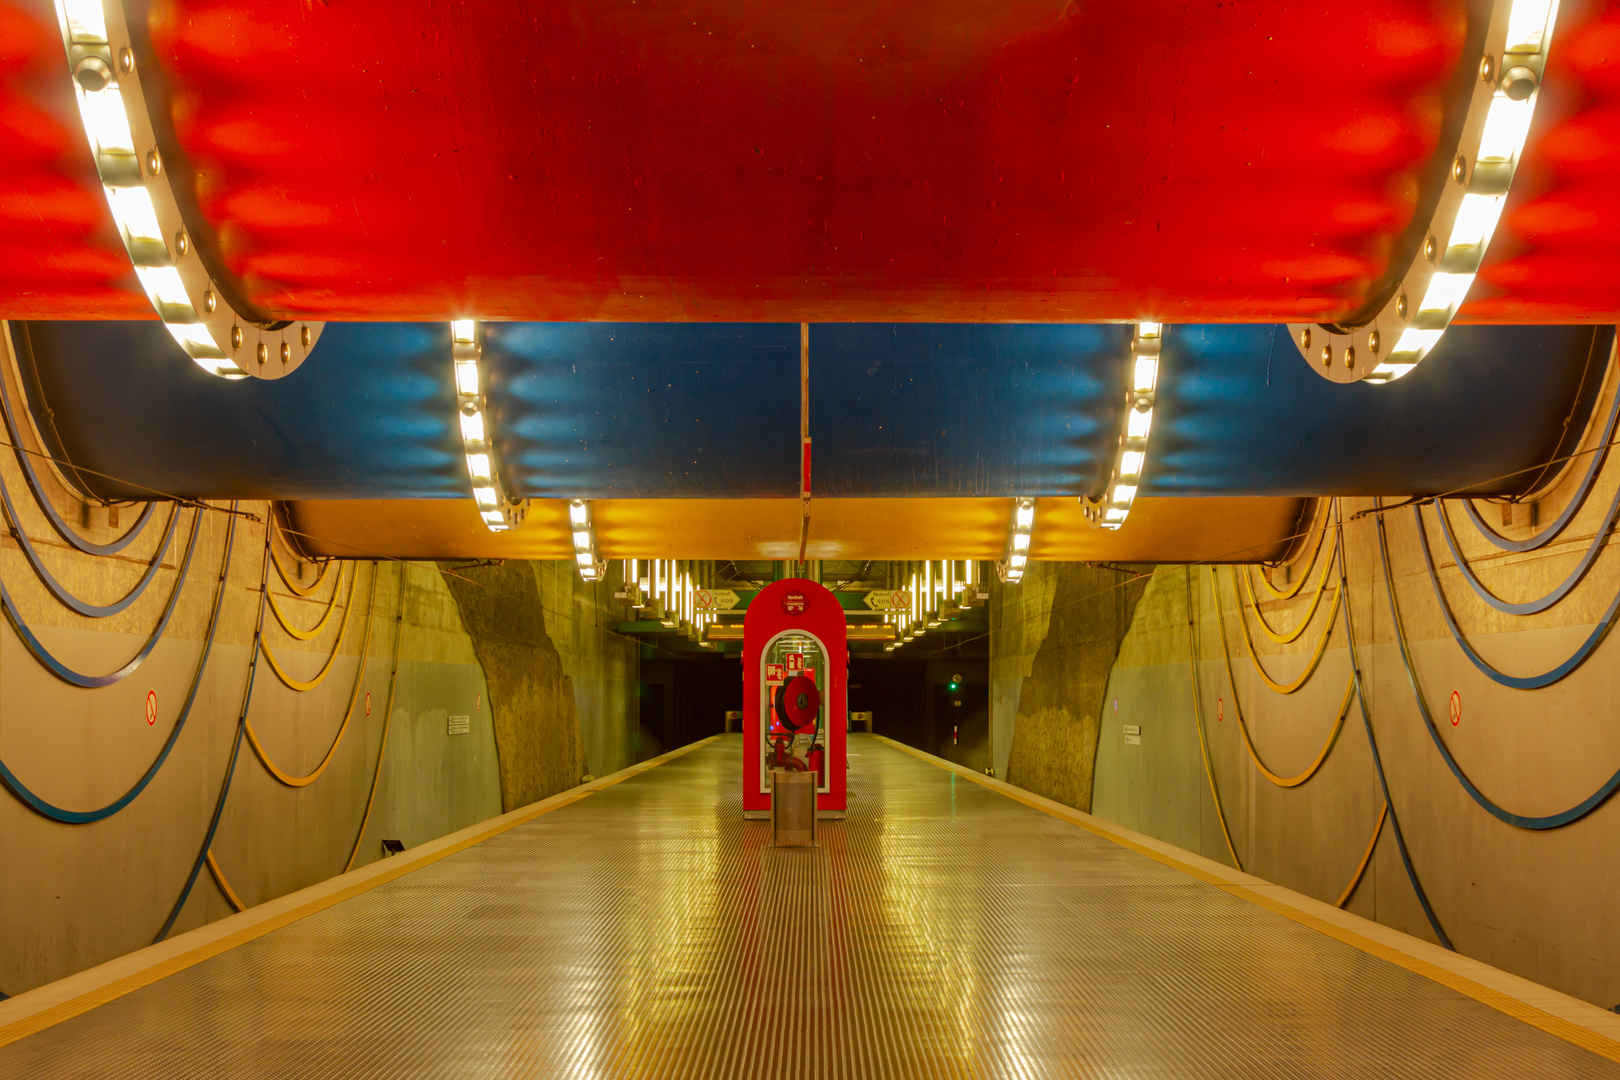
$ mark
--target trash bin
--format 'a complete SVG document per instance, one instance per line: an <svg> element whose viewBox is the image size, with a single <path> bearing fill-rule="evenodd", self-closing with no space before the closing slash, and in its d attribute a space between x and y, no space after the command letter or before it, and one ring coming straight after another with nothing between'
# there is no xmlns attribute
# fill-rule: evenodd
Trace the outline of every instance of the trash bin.
<svg viewBox="0 0 1620 1080"><path fill-rule="evenodd" d="M773 769L771 773L772 781L772 835L774 846L815 846L817 773L809 771Z"/></svg>

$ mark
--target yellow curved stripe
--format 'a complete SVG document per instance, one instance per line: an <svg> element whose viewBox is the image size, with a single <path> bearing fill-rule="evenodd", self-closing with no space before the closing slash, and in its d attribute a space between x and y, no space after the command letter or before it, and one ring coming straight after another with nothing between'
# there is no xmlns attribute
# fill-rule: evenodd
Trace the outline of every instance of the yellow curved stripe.
<svg viewBox="0 0 1620 1080"><path fill-rule="evenodd" d="M206 863L213 877L225 898L237 913L245 910L246 906L230 886L214 856L210 847L205 854Z"/></svg>
<svg viewBox="0 0 1620 1080"><path fill-rule="evenodd" d="M314 582L306 586L299 583L296 575L289 573L282 564L273 543L270 547L270 556L278 575L289 590L302 597L309 597L319 589L336 560L328 559L320 564L320 569ZM275 525L273 515L270 522L275 536L280 537L282 531L279 525Z"/></svg>
<svg viewBox="0 0 1620 1080"><path fill-rule="evenodd" d="M370 601L375 600L376 568L375 563L369 596L365 635L351 692L340 727L324 758L313 771L303 777L295 777L275 765L260 742L250 720L244 719L244 732L256 754L267 771L279 782L289 787L303 787L311 784L321 776L333 760L350 724L363 682L373 623Z"/></svg>
<svg viewBox="0 0 1620 1080"><path fill-rule="evenodd" d="M1274 785L1285 788L1298 787L1310 779L1320 768L1333 748L1345 722L1355 690L1355 681L1352 673L1343 697L1332 729L1317 756L1306 769L1292 777L1284 777L1270 770L1258 754L1237 699L1237 692L1233 686L1234 707L1245 747L1251 760L1259 772ZM1228 676L1231 681L1230 663L1228 659Z"/></svg>
<svg viewBox="0 0 1620 1080"><path fill-rule="evenodd" d="M1185 567L1187 578L1187 607L1189 623L1189 670L1194 707L1194 716L1206 778L1214 801L1218 819L1227 848L1235 868L1241 871L1243 866L1237 855L1232 841L1216 783L1208 750L1197 677L1198 652L1197 645L1198 632L1194 612L1192 596L1192 569L1190 565ZM1214 581L1218 587L1218 577ZM1224 627L1222 631L1224 642Z"/></svg>
<svg viewBox="0 0 1620 1080"><path fill-rule="evenodd" d="M1245 567L1242 574L1238 576L1244 587L1240 594L1240 604L1247 600L1248 605L1252 606L1255 618L1265 635L1276 644L1289 644L1301 636L1316 613L1326 587L1326 576L1336 561L1336 552L1331 554L1322 563L1315 590L1307 610L1292 631L1280 633L1272 629L1261 611L1252 586L1252 567Z"/></svg>
<svg viewBox="0 0 1620 1080"><path fill-rule="evenodd" d="M287 634L297 640L304 641L312 640L321 634L329 624L335 610L335 602L341 587L341 567L338 579L334 584L324 612L316 625L307 631L295 626L281 609L273 592L267 590L266 594L270 608L277 622Z"/></svg>
<svg viewBox="0 0 1620 1080"><path fill-rule="evenodd" d="M401 561L398 577L398 608L396 616L392 663L384 712L384 719L376 765L362 819L356 834L355 841L344 867L345 873L352 869L369 823L380 781L380 775L389 735L400 655L403 630L406 564Z"/></svg>
<svg viewBox="0 0 1620 1080"><path fill-rule="evenodd" d="M1262 585L1275 599L1291 599L1297 594L1308 578L1319 556L1328 531L1328 515L1324 507L1320 515L1322 519L1322 528L1318 536L1310 559L1303 571L1292 585L1285 589L1278 590L1263 573L1261 576Z"/></svg>
<svg viewBox="0 0 1620 1080"><path fill-rule="evenodd" d="M1343 908L1350 899L1361 880L1373 854L1389 811L1389 804L1386 800L1383 805L1379 818L1367 847L1353 876L1335 903L1336 907Z"/></svg>
<svg viewBox="0 0 1620 1080"><path fill-rule="evenodd" d="M1334 626L1342 595L1341 590L1335 590L1332 607L1320 638L1305 669L1292 683L1285 684L1279 683L1270 676L1261 665L1255 652L1240 597L1238 608L1239 621L1247 651L1252 664L1266 686L1274 692L1280 694L1291 694L1301 688L1313 674L1323 655ZM1234 593L1238 590L1234 573Z"/></svg>
<svg viewBox="0 0 1620 1080"><path fill-rule="evenodd" d="M1308 768L1292 777L1284 777L1270 770L1259 755L1253 743L1239 699L1231 664L1230 650L1225 636L1223 623L1222 641L1223 653L1229 688L1234 700L1234 710L1245 747L1251 760L1259 772L1269 781L1279 787L1290 788L1302 785L1318 771L1336 742L1348 715L1348 711L1355 692L1355 672L1351 672L1333 727L1321 750Z"/></svg>
<svg viewBox="0 0 1620 1080"><path fill-rule="evenodd" d="M340 649L350 614L353 609L352 599L357 574L351 574L343 617L329 657L315 677L307 682L298 680L287 674L261 634L260 641L260 650L274 673L288 688L300 692L308 692L320 686L330 672ZM368 634L369 630L369 617L368 613Z"/></svg>

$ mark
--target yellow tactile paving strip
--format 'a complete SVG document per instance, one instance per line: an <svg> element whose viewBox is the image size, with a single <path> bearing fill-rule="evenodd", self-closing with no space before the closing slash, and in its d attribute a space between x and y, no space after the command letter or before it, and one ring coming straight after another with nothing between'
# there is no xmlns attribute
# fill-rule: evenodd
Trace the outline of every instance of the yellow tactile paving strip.
<svg viewBox="0 0 1620 1080"><path fill-rule="evenodd" d="M819 850L769 848L766 823L740 820L740 738L728 737L287 922L0 1048L0 1077L739 1077L1408 1077L1620 1077L1620 1066L1335 933L1350 924L1311 926L1272 887L1133 841L1042 811L874 739L853 737L849 818L823 824Z"/></svg>

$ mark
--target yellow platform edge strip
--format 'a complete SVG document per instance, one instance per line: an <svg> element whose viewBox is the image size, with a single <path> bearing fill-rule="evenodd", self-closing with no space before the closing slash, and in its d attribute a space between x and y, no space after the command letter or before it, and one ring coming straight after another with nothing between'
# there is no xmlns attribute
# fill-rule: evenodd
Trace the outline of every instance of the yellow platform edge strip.
<svg viewBox="0 0 1620 1080"><path fill-rule="evenodd" d="M720 736L712 736L612 774L377 862L232 916L61 980L65 983L91 982L98 984L57 1002L48 1003L54 982L0 1002L0 1048L86 1012L146 986L471 847L715 741ZM228 921L238 928L233 930L221 925ZM127 967L127 973L112 974Z"/></svg>
<svg viewBox="0 0 1620 1080"><path fill-rule="evenodd" d="M1248 877L1210 862L1223 875L1175 857L1172 845L1152 846L1134 840L1093 816L876 734L878 741L959 775L1025 805L1082 828L1088 832L1350 946L1442 985L1497 1011L1608 1060L1620 1063L1620 1041L1444 966L1347 927L1319 917L1281 896L1295 897L1314 904L1310 898L1268 883L1259 888L1233 878ZM1572 1006L1604 1017L1603 1009L1531 983ZM1366 921L1346 911L1341 917Z"/></svg>

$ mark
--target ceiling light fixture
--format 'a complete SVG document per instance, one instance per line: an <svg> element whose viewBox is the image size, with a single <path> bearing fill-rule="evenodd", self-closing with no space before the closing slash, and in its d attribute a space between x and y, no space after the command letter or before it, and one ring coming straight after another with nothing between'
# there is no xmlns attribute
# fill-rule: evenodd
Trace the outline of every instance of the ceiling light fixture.
<svg viewBox="0 0 1620 1080"><path fill-rule="evenodd" d="M481 519L490 531L499 532L515 528L522 523L528 508L528 500L513 500L507 495L496 468L492 434L485 409L486 403L480 366L481 348L478 325L474 319L452 321L452 355L460 434L473 494Z"/></svg>
<svg viewBox="0 0 1620 1080"><path fill-rule="evenodd" d="M1557 14L1558 0L1500 0L1492 6L1485 42L1457 147L1427 228L1405 272L1374 313L1351 324L1289 324L1290 334L1311 368L1334 382L1390 382L1410 372L1435 346L1467 297L1496 227L1528 136Z"/></svg>
<svg viewBox="0 0 1620 1080"><path fill-rule="evenodd" d="M589 501L582 499L573 499L569 505L569 522L573 540L576 565L583 581L592 582L601 580L607 563L598 556ZM666 626L673 625L665 621Z"/></svg>
<svg viewBox="0 0 1620 1080"><path fill-rule="evenodd" d="M1114 466L1102 497L1080 497L1084 513L1094 528L1116 530L1124 524L1140 489L1153 417L1164 327L1159 322L1138 322L1132 341L1126 416L1123 431L1119 439Z"/></svg>
<svg viewBox="0 0 1620 1080"><path fill-rule="evenodd" d="M1021 581L1027 566L1035 516L1034 498L1022 497L1015 500L1010 522L1005 558L997 565L1000 578L1004 583L1015 584Z"/></svg>
<svg viewBox="0 0 1620 1080"><path fill-rule="evenodd" d="M275 320L250 304L211 270L198 244L197 233L186 225L174 187L175 163L160 150L151 111L144 95L137 58L121 0L57 0L56 8L82 124L109 207L139 283L171 336L200 367L223 378L278 378L290 373L306 359L324 327L320 322Z"/></svg>

